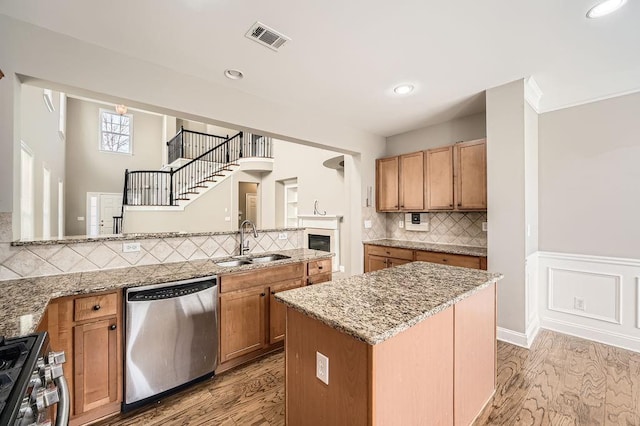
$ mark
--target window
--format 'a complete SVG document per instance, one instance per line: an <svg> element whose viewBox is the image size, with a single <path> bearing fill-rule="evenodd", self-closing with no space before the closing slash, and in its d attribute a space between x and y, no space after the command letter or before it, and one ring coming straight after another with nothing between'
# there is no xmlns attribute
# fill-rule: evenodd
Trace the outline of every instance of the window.
<svg viewBox="0 0 640 426"><path fill-rule="evenodd" d="M120 114L106 110L100 109L100 150L110 152L132 154L132 114Z"/></svg>

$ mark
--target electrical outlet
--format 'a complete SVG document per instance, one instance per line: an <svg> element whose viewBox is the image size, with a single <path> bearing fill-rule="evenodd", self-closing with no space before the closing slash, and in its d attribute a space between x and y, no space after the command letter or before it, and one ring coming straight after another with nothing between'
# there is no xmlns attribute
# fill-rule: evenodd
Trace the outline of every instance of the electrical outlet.
<svg viewBox="0 0 640 426"><path fill-rule="evenodd" d="M278 238L280 240L285 240L289 237L287 237L287 233L279 233Z"/></svg>
<svg viewBox="0 0 640 426"><path fill-rule="evenodd" d="M328 357L324 355L319 352L316 352L316 377L324 383L328 385L329 383L329 361Z"/></svg>
<svg viewBox="0 0 640 426"><path fill-rule="evenodd" d="M398 227L401 229L405 228L404 227L404 221L399 221L398 223Z"/></svg>
<svg viewBox="0 0 640 426"><path fill-rule="evenodd" d="M139 252L140 250L140 243L138 242L125 242L127 243L123 243L122 249L123 253Z"/></svg>
<svg viewBox="0 0 640 426"><path fill-rule="evenodd" d="M372 226L372 221L370 220L365 220L364 223L364 228L366 229L370 229Z"/></svg>
<svg viewBox="0 0 640 426"><path fill-rule="evenodd" d="M225 216L224 219L224 221L230 222L231 220L230 216Z"/></svg>
<svg viewBox="0 0 640 426"><path fill-rule="evenodd" d="M487 232L488 228L488 222L482 222L482 231Z"/></svg>
<svg viewBox="0 0 640 426"><path fill-rule="evenodd" d="M583 298L575 297L574 298L574 309L582 311L584 311L586 310L585 306L585 302Z"/></svg>

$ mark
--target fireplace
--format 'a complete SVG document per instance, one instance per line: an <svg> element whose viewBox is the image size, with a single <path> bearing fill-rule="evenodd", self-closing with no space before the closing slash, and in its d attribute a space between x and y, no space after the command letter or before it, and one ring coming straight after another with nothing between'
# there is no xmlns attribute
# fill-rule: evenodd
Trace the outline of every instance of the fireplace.
<svg viewBox="0 0 640 426"><path fill-rule="evenodd" d="M331 250L331 237L328 235L321 235L308 233L308 248L321 251L330 252Z"/></svg>

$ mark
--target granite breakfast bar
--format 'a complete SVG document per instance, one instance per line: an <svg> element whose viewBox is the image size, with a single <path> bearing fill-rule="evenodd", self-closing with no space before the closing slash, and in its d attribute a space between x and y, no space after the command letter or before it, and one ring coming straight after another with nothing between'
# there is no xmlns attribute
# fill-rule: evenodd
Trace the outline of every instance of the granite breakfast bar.
<svg viewBox="0 0 640 426"><path fill-rule="evenodd" d="M469 425L478 414L495 391L496 345L496 283L503 275L484 271L422 262L408 264L318 285L283 292L276 295L276 299L287 306L286 353L286 415L288 425L315 424L383 425L390 424L444 424ZM316 363L321 354L328 358L328 371L326 383L317 378Z"/></svg>

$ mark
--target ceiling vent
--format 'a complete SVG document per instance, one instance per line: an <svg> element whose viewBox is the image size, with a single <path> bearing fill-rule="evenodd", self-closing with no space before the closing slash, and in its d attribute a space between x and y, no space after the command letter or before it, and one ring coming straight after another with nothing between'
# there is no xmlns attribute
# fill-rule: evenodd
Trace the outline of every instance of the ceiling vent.
<svg viewBox="0 0 640 426"><path fill-rule="evenodd" d="M245 35L246 37L255 41L277 52L281 46L292 39L265 25L260 22L256 22Z"/></svg>

